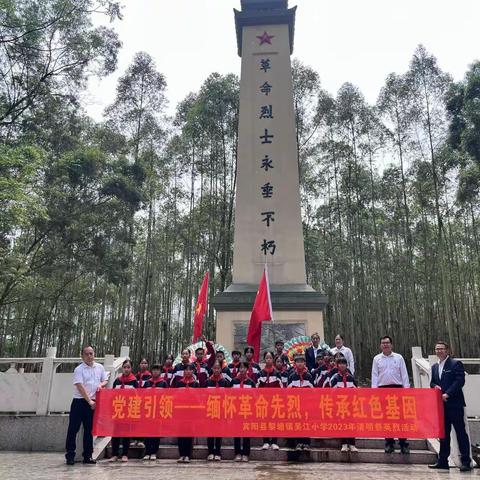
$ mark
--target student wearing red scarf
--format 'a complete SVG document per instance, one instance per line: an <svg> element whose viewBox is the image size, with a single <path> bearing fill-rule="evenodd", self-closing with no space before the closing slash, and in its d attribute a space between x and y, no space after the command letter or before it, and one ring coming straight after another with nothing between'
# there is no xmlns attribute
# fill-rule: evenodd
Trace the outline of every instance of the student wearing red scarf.
<svg viewBox="0 0 480 480"><path fill-rule="evenodd" d="M293 370L289 377L288 384L288 388L313 388L313 379L306 366L305 356L301 354L296 355L294 359L295 365ZM296 438L296 450L310 450L311 438Z"/></svg>
<svg viewBox="0 0 480 480"><path fill-rule="evenodd" d="M142 388L144 384L145 381L149 380L152 376L151 372L148 369L148 360L145 358L143 358L140 363L139 366L139 370L137 373L136 378L139 384L139 387Z"/></svg>
<svg viewBox="0 0 480 480"><path fill-rule="evenodd" d="M336 360L336 365L338 370L337 373L333 374L330 380L330 384L331 388L356 388L357 386L353 376L348 369L348 362L346 358L341 357ZM341 452L359 452L355 445L355 438L343 438L342 443Z"/></svg>
<svg viewBox="0 0 480 480"><path fill-rule="evenodd" d="M330 381L331 373L333 369L336 365L332 355L329 351L324 351L323 362L320 367L316 369L316 376L314 380L314 386L321 388L326 388L330 387Z"/></svg>
<svg viewBox="0 0 480 480"><path fill-rule="evenodd" d="M241 352L237 350L233 350L235 351L232 351L232 355L233 361L228 366L229 369L232 375L232 379L233 379L238 375L239 371L239 367L241 360Z"/></svg>
<svg viewBox="0 0 480 480"><path fill-rule="evenodd" d="M200 347L195 350L195 361L191 364L194 366L195 370L196 377L199 383L200 383L200 387L205 387L208 379L210 375L210 368L207 362L204 361L205 351L203 347ZM215 361L215 356L213 356L213 360Z"/></svg>
<svg viewBox="0 0 480 480"><path fill-rule="evenodd" d="M222 369L222 375L224 379L231 383L233 379L232 374L225 359L225 354L222 350L218 350L216 353L216 360L219 362Z"/></svg>
<svg viewBox="0 0 480 480"><path fill-rule="evenodd" d="M251 448L251 439L247 437L242 438L234 438L234 444L235 456L234 461L239 462L248 462ZM241 362L239 366L239 373L232 383L232 388L255 388L255 383L248 375L249 362Z"/></svg>
<svg viewBox="0 0 480 480"><path fill-rule="evenodd" d="M257 388L282 388L282 380L280 375L275 368L274 363L274 356L273 352L265 352L264 355L265 367L261 370L257 384ZM263 450L267 450L271 448L273 450L279 450L279 447L277 443L277 438L263 438L264 443L262 447Z"/></svg>
<svg viewBox="0 0 480 480"><path fill-rule="evenodd" d="M222 374L222 370L221 365L219 361L215 361L212 368L212 374L209 378L206 383L206 388L212 389L215 388L226 388L230 387L230 382L224 378ZM222 437L208 437L207 440L208 452L207 461L221 461L221 455Z"/></svg>
<svg viewBox="0 0 480 480"><path fill-rule="evenodd" d="M285 363L279 355L275 359L275 367L277 371L280 376L282 383L282 387L287 387L288 383L288 367L286 363Z"/></svg>
<svg viewBox="0 0 480 480"><path fill-rule="evenodd" d="M187 366L191 365L190 358L191 353L189 349L186 348L181 351L181 362L175 365L174 369L172 374L171 387L176 387L176 383L183 379L184 372ZM192 365L193 371L194 369Z"/></svg>
<svg viewBox="0 0 480 480"><path fill-rule="evenodd" d="M195 379L194 374L194 368L192 364L187 364L183 370L182 369L183 374L181 378L177 379L174 384L174 388L183 388L187 389L192 388L199 388L200 386L199 382ZM193 444L193 437L179 437L178 440L179 458L176 463L190 463L190 458L192 450Z"/></svg>
<svg viewBox="0 0 480 480"><path fill-rule="evenodd" d="M255 383L259 380L258 379L260 372L260 366L256 363L253 360L254 355L255 351L253 347L246 347L244 351L246 361L247 361L249 366L248 369L248 375Z"/></svg>
<svg viewBox="0 0 480 480"><path fill-rule="evenodd" d="M138 382L132 371L132 365L130 360L125 360L122 365L122 369L123 373L114 381L113 386L114 389L125 389L138 388ZM130 442L129 438L112 437L111 444L112 442L112 456L110 461L114 462L118 460L120 443L122 443L122 451L121 462L128 462L128 453Z"/></svg>
<svg viewBox="0 0 480 480"><path fill-rule="evenodd" d="M168 354L165 358L165 360L163 366L161 370L161 377L167 384L169 388L171 385L173 374L174 369L173 365L174 359L174 355L172 354Z"/></svg>
<svg viewBox="0 0 480 480"><path fill-rule="evenodd" d="M148 380L144 382L143 388L168 388L168 385L162 377L161 374L161 365L156 364L152 366L152 377ZM159 448L160 442L160 437L147 437L145 441L146 451L143 460L151 460L155 461L157 458L156 456Z"/></svg>

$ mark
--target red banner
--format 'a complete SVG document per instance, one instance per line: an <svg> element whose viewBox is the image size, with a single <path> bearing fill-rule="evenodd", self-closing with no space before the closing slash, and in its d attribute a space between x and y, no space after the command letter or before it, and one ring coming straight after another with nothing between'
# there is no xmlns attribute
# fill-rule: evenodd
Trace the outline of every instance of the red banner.
<svg viewBox="0 0 480 480"><path fill-rule="evenodd" d="M93 434L100 436L131 437L163 437L167 436L216 437L371 437L440 438L444 437L443 404L439 390L420 389L227 389L128 389L102 390L97 396Z"/></svg>

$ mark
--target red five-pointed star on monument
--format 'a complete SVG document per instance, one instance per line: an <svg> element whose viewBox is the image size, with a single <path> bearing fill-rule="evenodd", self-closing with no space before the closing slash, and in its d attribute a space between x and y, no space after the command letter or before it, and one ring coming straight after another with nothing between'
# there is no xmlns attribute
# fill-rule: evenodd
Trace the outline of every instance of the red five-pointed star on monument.
<svg viewBox="0 0 480 480"><path fill-rule="evenodd" d="M266 43L271 45L272 44L271 40L276 36L271 35L267 35L269 34L265 31L262 35L257 36L260 42L260 45L262 45Z"/></svg>

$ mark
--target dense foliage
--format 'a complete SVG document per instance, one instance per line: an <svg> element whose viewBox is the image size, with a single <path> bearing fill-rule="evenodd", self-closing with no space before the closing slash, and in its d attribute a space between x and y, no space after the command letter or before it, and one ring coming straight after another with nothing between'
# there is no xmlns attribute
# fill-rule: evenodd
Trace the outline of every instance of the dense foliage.
<svg viewBox="0 0 480 480"><path fill-rule="evenodd" d="M49 345L57 345L59 356L77 355L81 344L92 341L99 353L118 352L121 344L131 345L134 358L145 355L153 360L177 349L191 337L192 307L205 270L211 272L211 295L227 287L231 279L239 83L236 75L211 74L200 88L178 105L173 119L165 115L167 81L148 54L139 52L118 83L115 101L106 109L103 122L96 123L82 110L82 92L90 75L106 75L114 71L120 43L113 29L93 26L93 15L107 15L112 22L121 18L119 4L106 0L0 0L0 354L10 356L41 356ZM297 60L294 64L295 99L308 277L310 284L330 297L326 321L326 341L341 331L354 351L366 377L381 334L393 334L397 350L409 356L410 346L421 345L428 352L439 336L451 342L460 356L478 356L480 301L480 63L473 63L462 82L454 83L422 45L415 50L408 72L389 74L374 106L368 104L356 86L346 82L335 96L321 89L319 74ZM215 320L212 308L207 321L208 335L215 336Z"/></svg>

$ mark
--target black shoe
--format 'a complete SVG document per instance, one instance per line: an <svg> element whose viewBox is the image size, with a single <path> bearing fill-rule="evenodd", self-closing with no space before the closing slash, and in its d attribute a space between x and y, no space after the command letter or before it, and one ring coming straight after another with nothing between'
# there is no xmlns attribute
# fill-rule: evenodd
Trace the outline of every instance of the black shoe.
<svg viewBox="0 0 480 480"><path fill-rule="evenodd" d="M472 470L472 467L468 464L462 464L459 468L460 472L467 472Z"/></svg>
<svg viewBox="0 0 480 480"><path fill-rule="evenodd" d="M400 451L401 449L401 454L407 455L410 454L410 450L409 446L401 446Z"/></svg>
<svg viewBox="0 0 480 480"><path fill-rule="evenodd" d="M437 462L438 463L436 463L432 465L428 465L428 468L433 469L445 470L449 470L449 468L448 464L445 464Z"/></svg>
<svg viewBox="0 0 480 480"><path fill-rule="evenodd" d="M83 464L92 464L92 465L97 463L96 460L95 460L91 458L87 459L85 459L83 460Z"/></svg>
<svg viewBox="0 0 480 480"><path fill-rule="evenodd" d="M384 452L385 450L385 453L389 454L394 453L395 449L393 445L388 445L390 446L386 446Z"/></svg>
<svg viewBox="0 0 480 480"><path fill-rule="evenodd" d="M75 464L75 460L73 459L66 459L66 464L69 465L73 465Z"/></svg>

